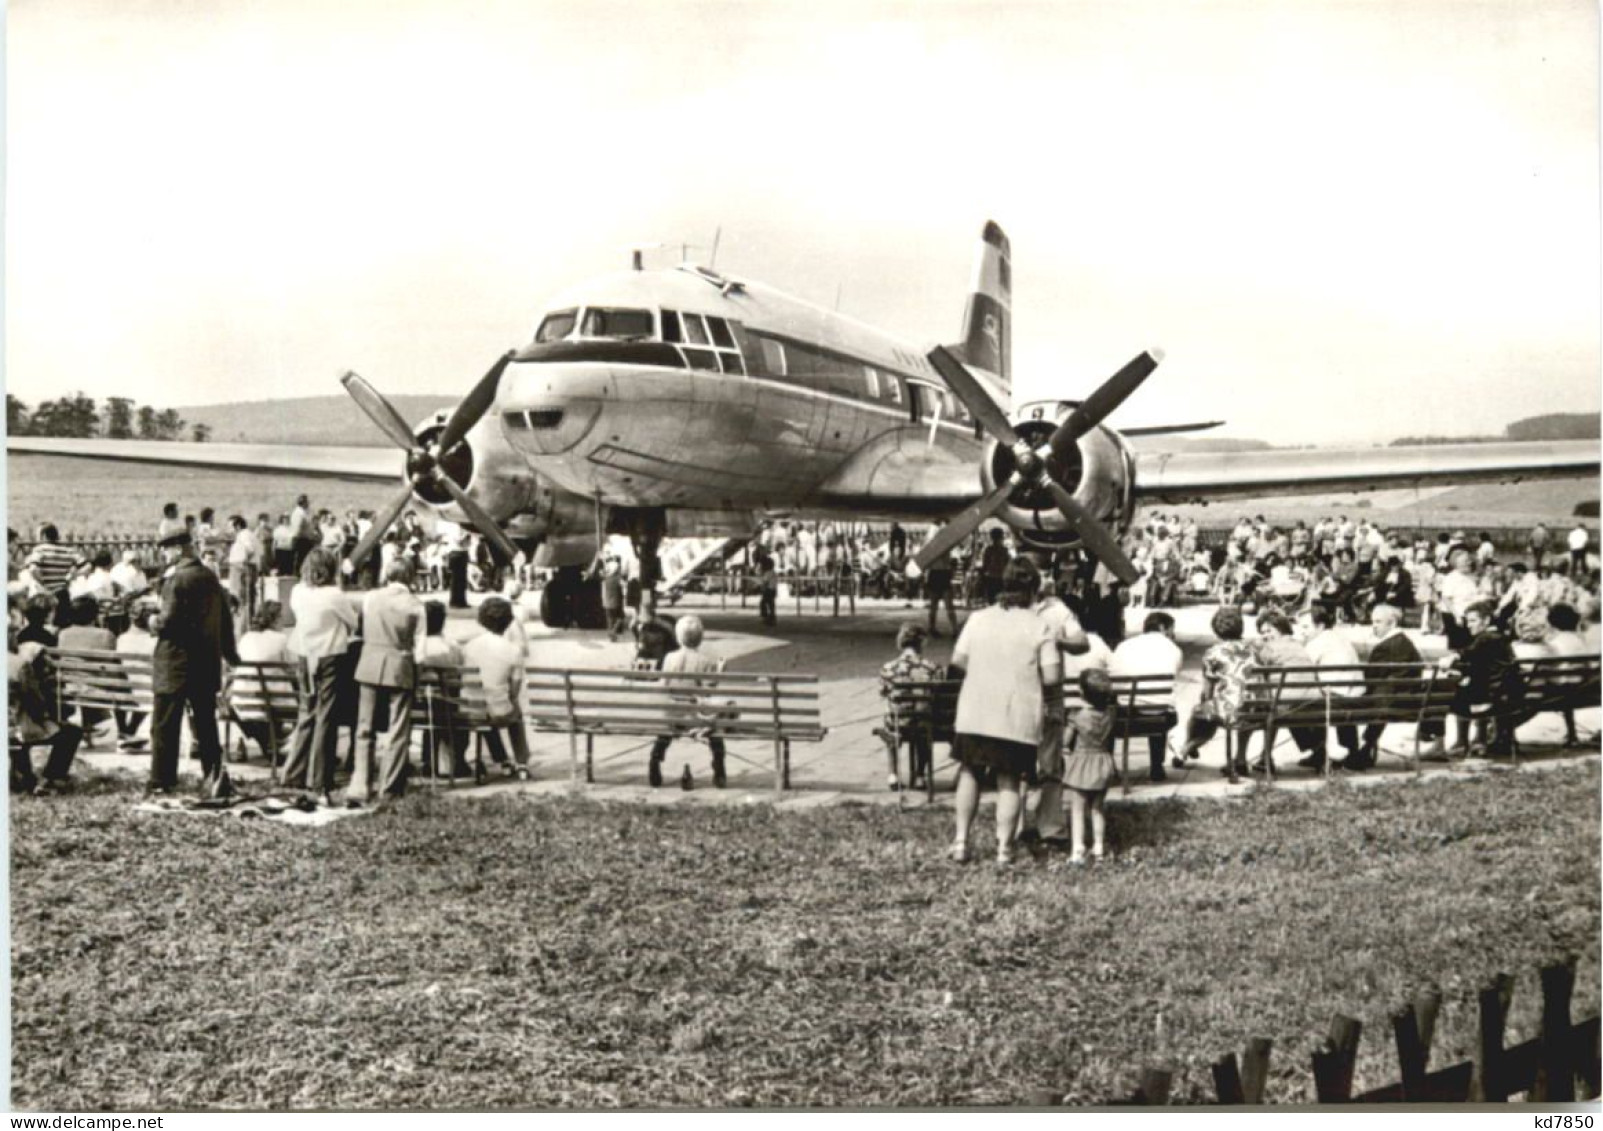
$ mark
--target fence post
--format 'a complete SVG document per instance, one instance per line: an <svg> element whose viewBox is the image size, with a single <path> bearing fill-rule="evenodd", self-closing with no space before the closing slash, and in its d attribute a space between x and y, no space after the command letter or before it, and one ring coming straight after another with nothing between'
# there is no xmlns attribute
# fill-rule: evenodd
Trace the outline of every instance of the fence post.
<svg viewBox="0 0 1603 1131"><path fill-rule="evenodd" d="M1273 1041L1266 1038L1254 1038L1249 1040L1245 1053L1243 1068L1244 1072L1242 1084L1245 1102L1254 1105L1262 1104Z"/></svg>
<svg viewBox="0 0 1603 1131"><path fill-rule="evenodd" d="M1240 1106L1246 1103L1243 1085L1235 1053L1231 1052L1214 1063L1211 1067L1218 1104L1228 1106Z"/></svg>
<svg viewBox="0 0 1603 1131"><path fill-rule="evenodd" d="M1172 1070L1167 1068L1148 1068L1143 1070L1138 1084L1129 1101L1132 1105L1147 1106L1161 1106L1167 1104L1172 1084L1173 1074Z"/></svg>
<svg viewBox="0 0 1603 1131"><path fill-rule="evenodd" d="M1471 1100L1478 1102L1499 1103L1507 1101L1508 1093L1505 1083L1503 1038L1507 1014L1514 988L1514 977L1500 972L1490 985L1479 990L1479 1036L1475 1073L1471 1089Z"/></svg>
<svg viewBox="0 0 1603 1131"><path fill-rule="evenodd" d="M1418 1102L1423 1098L1428 1051L1421 1039L1416 1013L1411 1005L1394 1012L1391 1019L1399 1059L1401 1096L1404 1102Z"/></svg>
<svg viewBox="0 0 1603 1131"><path fill-rule="evenodd" d="M1562 963L1544 967L1540 972L1543 1000L1538 1066L1530 1098L1534 1102L1571 1102L1574 1098L1574 1073L1570 1045L1570 1002L1574 984L1576 960L1572 955Z"/></svg>
<svg viewBox="0 0 1603 1131"><path fill-rule="evenodd" d="M562 673L568 719L568 724L570 751L570 783L576 791L579 783L577 740L578 736L577 729L578 724L574 711L573 691L571 673L566 670Z"/></svg>
<svg viewBox="0 0 1603 1131"><path fill-rule="evenodd" d="M1317 1095L1319 1103L1344 1103L1350 1099L1357 1046L1362 1033L1362 1024L1356 1019L1339 1014L1333 1019L1329 1038L1311 1055Z"/></svg>

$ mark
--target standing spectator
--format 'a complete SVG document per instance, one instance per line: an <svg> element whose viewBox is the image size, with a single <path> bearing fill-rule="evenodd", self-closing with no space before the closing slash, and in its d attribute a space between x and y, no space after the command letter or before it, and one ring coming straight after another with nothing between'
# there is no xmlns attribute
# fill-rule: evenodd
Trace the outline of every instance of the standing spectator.
<svg viewBox="0 0 1603 1131"><path fill-rule="evenodd" d="M445 566L449 582L449 607L455 609L467 609L468 569L469 557L466 533L460 524L442 520L438 526L445 556Z"/></svg>
<svg viewBox="0 0 1603 1131"><path fill-rule="evenodd" d="M159 541L184 528L184 524L180 519L179 508L177 502L169 502L163 505L162 518L159 523L157 536Z"/></svg>
<svg viewBox="0 0 1603 1131"><path fill-rule="evenodd" d="M1570 566L1572 574L1579 579L1583 575L1588 566L1587 552L1590 539L1589 533L1583 523L1578 521L1567 537L1567 543L1570 554Z"/></svg>
<svg viewBox="0 0 1603 1131"><path fill-rule="evenodd" d="M955 568L951 549L930 562L925 572L925 584L928 603L928 633L931 638L940 638L936 627L939 607L944 602L951 632L954 637L958 635L958 620L955 610L953 594L953 583ZM938 523L930 530L932 538L944 528L945 523Z"/></svg>
<svg viewBox="0 0 1603 1131"><path fill-rule="evenodd" d="M677 646L673 627L658 617L656 595L653 591L645 590L642 594L640 617L635 627L636 646L636 665L654 670L660 670L664 660Z"/></svg>
<svg viewBox="0 0 1603 1131"><path fill-rule="evenodd" d="M292 523L290 514L280 514L277 522L272 531L273 565L273 573L279 576L292 576L297 573L296 562L298 552L296 527Z"/></svg>
<svg viewBox="0 0 1603 1131"><path fill-rule="evenodd" d="M989 541L983 552L980 565L983 597L986 605L994 604L1002 591L1004 574L1011 558L1004 540L1004 532L999 528L990 530Z"/></svg>
<svg viewBox="0 0 1603 1131"><path fill-rule="evenodd" d="M216 550L217 534L215 526L215 508L205 506L200 512L199 518L193 533L195 541L197 553L203 560L208 553Z"/></svg>
<svg viewBox="0 0 1603 1131"><path fill-rule="evenodd" d="M228 791L216 721L217 698L222 685L222 661L238 664L233 628L218 578L196 560L193 539L181 529L160 542L171 567L163 581L153 665L153 743L150 788L157 793L172 793L177 787L180 733L186 708L204 774L202 796L222 796Z"/></svg>
<svg viewBox="0 0 1603 1131"><path fill-rule="evenodd" d="M772 553L763 550L759 557L759 616L766 625L773 626L777 624L777 609L778 579L775 558Z"/></svg>
<svg viewBox="0 0 1603 1131"><path fill-rule="evenodd" d="M253 533L258 551L255 563L258 578L265 578L273 570L274 556L274 526L270 515L264 512L258 514Z"/></svg>
<svg viewBox="0 0 1603 1131"><path fill-rule="evenodd" d="M61 543L58 528L52 523L44 523L38 530L39 541L28 554L25 563L41 590L54 601L52 623L58 626L68 624L69 581L74 572L87 563L76 550Z"/></svg>
<svg viewBox="0 0 1603 1131"><path fill-rule="evenodd" d="M296 504L290 516L290 526L293 533L291 567L289 571L292 575L303 576L303 563L313 548L317 547L319 540L319 533L311 510L308 495L302 494L297 497Z"/></svg>
<svg viewBox="0 0 1603 1131"><path fill-rule="evenodd" d="M998 603L971 616L955 644L952 665L966 672L958 700L952 756L959 763L955 837L949 855L958 862L969 861L969 831L978 808L981 775L995 773L997 792L996 823L998 864L1009 864L1014 860L1013 840L1021 805L1020 784L1034 769L1041 737L1044 707L1043 688L1061 686L1059 649L1040 619L1031 610L1039 583L1038 570L1027 558L1010 562L1004 573Z"/></svg>
<svg viewBox="0 0 1603 1131"><path fill-rule="evenodd" d="M599 557L593 572L599 572L602 601L608 632L609 641L615 641L625 625L624 582L621 563L615 554L606 553Z"/></svg>
<svg viewBox="0 0 1603 1131"><path fill-rule="evenodd" d="M1064 718L1063 686L1061 682L1043 689L1045 708L1037 754L1036 776L1040 792L1037 807L1037 834L1044 845L1066 844L1067 829L1064 818L1063 797ZM1068 656L1086 656L1090 649L1087 635L1078 618L1066 603L1058 589L1072 589L1073 573L1065 571L1057 582L1043 583L1043 594L1033 609L1059 651L1059 670L1068 667Z"/></svg>
<svg viewBox="0 0 1603 1131"><path fill-rule="evenodd" d="M228 564L229 588L239 603L239 613L244 624L249 624L253 618L257 601L257 565L260 554L260 547L245 518L236 513L229 518L232 540L227 557Z"/></svg>
<svg viewBox="0 0 1603 1131"><path fill-rule="evenodd" d="M1545 524L1538 522L1533 528L1530 534L1528 544L1529 551L1532 558L1532 568L1536 571L1542 571L1543 561L1551 546L1551 535Z"/></svg>
<svg viewBox="0 0 1603 1131"><path fill-rule="evenodd" d="M1124 641L1116 647L1109 661L1109 674L1114 677L1178 675L1184 656L1174 640L1175 619L1166 612L1151 612L1145 617L1142 634ZM1168 718L1164 733L1148 736L1150 781L1165 782L1164 757L1167 731L1178 721L1172 689L1168 694L1142 693L1137 695L1136 703L1166 706Z"/></svg>
<svg viewBox="0 0 1603 1131"><path fill-rule="evenodd" d="M393 561L385 575L386 586L368 592L362 603L362 648L355 675L359 690L357 744L354 773L347 789L347 805L359 805L373 801L373 766L375 742L375 714L382 709L387 713L388 729L379 786L386 799L404 793L410 743L410 716L416 681L414 653L424 620L423 607L411 591L412 571L406 561Z"/></svg>
<svg viewBox="0 0 1603 1131"><path fill-rule="evenodd" d="M17 628L8 625L8 742L10 749L10 784L12 789L45 797L68 786L72 762L84 735L80 728L57 720L48 686L53 680L46 670L50 662L40 647L19 642ZM32 762L32 746L48 745L50 750L42 783L37 779Z"/></svg>
<svg viewBox="0 0 1603 1131"><path fill-rule="evenodd" d="M484 688L487 719L491 725L509 729L513 750L514 764L505 766L509 773L526 780L529 776L528 765L530 754L524 727L521 703L524 684L526 659L523 651L507 639L505 635L514 618L511 602L496 594L486 598L478 608L477 621L486 631L468 641L463 647L464 663L479 670ZM506 753L498 734L493 731L485 736L495 762L506 764Z"/></svg>
<svg viewBox="0 0 1603 1131"><path fill-rule="evenodd" d="M299 582L291 592L290 603L295 622L294 652L301 658L297 675L302 697L290 761L284 772L285 785L302 788L326 807L332 807L338 733L337 706L342 663L358 619L356 609L336 585L337 561L330 553L314 546L306 555Z"/></svg>
<svg viewBox="0 0 1603 1131"><path fill-rule="evenodd" d="M904 565L907 553L908 539L906 531L897 523L893 521L889 534L889 564L893 570L900 572Z"/></svg>
<svg viewBox="0 0 1603 1131"><path fill-rule="evenodd" d="M662 664L662 672L692 675L717 673L723 670L724 662L699 650L704 638L704 628L699 616L688 615L679 619L675 627L675 636L680 647L665 658ZM671 701L683 704L687 724L693 726L699 721L698 692L715 687L715 681L675 680L664 683ZM648 781L654 789L662 784L661 766L667 750L676 736L673 732L657 736L649 754ZM714 788L723 789L726 785L726 749L723 739L714 734L706 737L710 750Z"/></svg>

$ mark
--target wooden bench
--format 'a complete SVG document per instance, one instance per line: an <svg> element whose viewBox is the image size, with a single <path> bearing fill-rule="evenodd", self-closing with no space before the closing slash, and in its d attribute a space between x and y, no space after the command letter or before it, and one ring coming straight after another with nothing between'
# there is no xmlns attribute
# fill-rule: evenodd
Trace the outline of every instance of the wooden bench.
<svg viewBox="0 0 1603 1131"><path fill-rule="evenodd" d="M1278 729L1296 727L1326 728L1347 725L1359 727L1377 724L1408 723L1416 727L1412 760L1416 773L1419 768L1419 724L1445 721L1458 687L1458 676L1431 663L1407 664L1259 667L1249 670L1242 703L1227 730L1227 766L1235 780L1233 740L1256 731L1265 731L1265 753L1272 751ZM1268 780L1273 781L1273 758L1265 757Z"/></svg>
<svg viewBox="0 0 1603 1131"><path fill-rule="evenodd" d="M1129 793L1129 749L1131 740L1167 734L1173 725L1170 716L1175 679L1173 674L1111 677L1114 696L1114 737L1121 742L1120 778L1123 791ZM932 753L935 742L952 743L955 732L955 718L962 680L946 679L930 681L893 681L889 688L891 739L899 748L903 740L903 718L921 729ZM1071 711L1084 705L1077 677L1064 682L1064 706ZM928 797L934 799L933 766L925 777Z"/></svg>
<svg viewBox="0 0 1603 1131"><path fill-rule="evenodd" d="M471 735L474 740L473 763L475 781L482 782L487 776L483 760L484 736L497 729L490 721L485 691L479 669L470 666L461 668L422 667L418 669L418 680L411 713L413 735L424 739L426 764L432 769L434 778L440 776L438 753L442 747L455 753L466 753L461 740ZM444 776L454 785L455 770L454 764Z"/></svg>
<svg viewBox="0 0 1603 1131"><path fill-rule="evenodd" d="M598 736L677 736L772 742L774 751L774 790L777 798L789 785L790 744L795 741L821 741L828 733L822 722L816 676L733 673L668 673L651 670L529 668L525 681L526 723L536 731L567 733L569 737L573 780L579 782L578 736L585 736L584 781L594 782L594 739Z"/></svg>
<svg viewBox="0 0 1603 1131"><path fill-rule="evenodd" d="M1600 671L1603 667L1603 659L1596 655L1538 657L1519 660L1518 664L1524 685L1524 693L1514 716L1518 722L1523 722L1541 713L1562 712L1598 707L1603 696L1603 688L1600 684ZM1516 738L1513 749L1517 758L1518 743Z"/></svg>
<svg viewBox="0 0 1603 1131"><path fill-rule="evenodd" d="M115 715L116 711L135 712L148 715L153 709L153 664L151 656L98 650L69 650L50 648L46 651L55 668L57 676L56 697L57 718L65 718L71 710L100 710ZM83 747L92 750L92 728L85 723Z"/></svg>
<svg viewBox="0 0 1603 1131"><path fill-rule="evenodd" d="M267 748L271 780L276 783L280 762L280 742L284 732L293 728L299 716L300 698L296 680L295 665L288 662L248 662L228 667L225 679L226 708L222 713L225 760L232 745L232 725L261 724L267 736Z"/></svg>

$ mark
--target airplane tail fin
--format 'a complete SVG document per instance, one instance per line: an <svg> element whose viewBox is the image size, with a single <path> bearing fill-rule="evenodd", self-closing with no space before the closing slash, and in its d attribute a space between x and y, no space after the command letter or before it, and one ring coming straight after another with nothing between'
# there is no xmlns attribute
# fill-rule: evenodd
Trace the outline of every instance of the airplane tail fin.
<svg viewBox="0 0 1603 1131"><path fill-rule="evenodd" d="M974 275L964 314L961 341L948 347L972 368L983 370L992 376L1011 394L1011 275L1009 239L995 221L987 221L976 254Z"/></svg>

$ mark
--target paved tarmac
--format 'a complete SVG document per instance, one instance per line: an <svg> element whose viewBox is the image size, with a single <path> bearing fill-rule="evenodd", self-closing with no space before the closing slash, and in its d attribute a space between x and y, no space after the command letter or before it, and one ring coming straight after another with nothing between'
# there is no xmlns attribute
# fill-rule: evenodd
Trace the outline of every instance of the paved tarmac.
<svg viewBox="0 0 1603 1131"><path fill-rule="evenodd" d="M792 745L791 788L778 803L787 810L845 802L915 808L928 804L924 794L889 790L884 746L872 732L883 720L876 673L893 654L897 626L912 619L923 623L923 610L894 601L859 601L857 616L832 617L826 602L822 611L782 615L776 629L764 628L752 609L722 608L716 598L693 597L666 612L701 615L707 630L704 651L727 659L730 671L818 675L826 740ZM649 739L598 739L595 744L595 784L580 787L588 797L670 805L765 803L775 801L772 743L731 742L726 790L711 789L710 756L705 744L683 738L668 751L664 787L653 790L645 783ZM1111 792L1113 803L1240 796L1265 786L1261 778L1231 786L1223 776L1224 742L1220 736L1185 770L1169 769L1168 783L1148 784L1144 742L1130 749L1131 793ZM609 642L604 631L547 630L533 613L528 629L530 665L549 667L626 667L632 655L632 641ZM463 799L510 793L546 795L573 789L569 739L565 735L532 734L532 782L493 780L484 786L434 786ZM1600 710L1579 712L1580 730L1592 743L1577 750L1562 750L1563 724L1557 715L1542 715L1521 729L1522 767L1537 769L1596 757ZM1213 607L1173 609L1185 662L1175 693L1183 721L1200 693L1200 656L1213 641L1208 626ZM1339 776L1355 785L1414 780L1411 726L1392 726L1385 732L1382 761L1374 771ZM1324 786L1322 775L1295 766L1297 750L1285 736L1277 748L1275 789L1307 790ZM149 756L86 753L88 764L145 773ZM1483 773L1508 764L1473 760L1445 766L1426 764L1424 777ZM937 748L937 806L949 806L955 772L943 745ZM464 639L480 631L470 614L456 613L448 624L449 635ZM265 780L265 766L258 760L231 767L240 782ZM949 661L953 641L945 635L928 643L926 654L938 664ZM1415 636L1426 656L1442 654L1442 638ZM1129 610L1129 629L1137 632L1146 610ZM696 788L684 792L678 781L688 765ZM1181 737L1179 728L1170 734L1171 756Z"/></svg>

